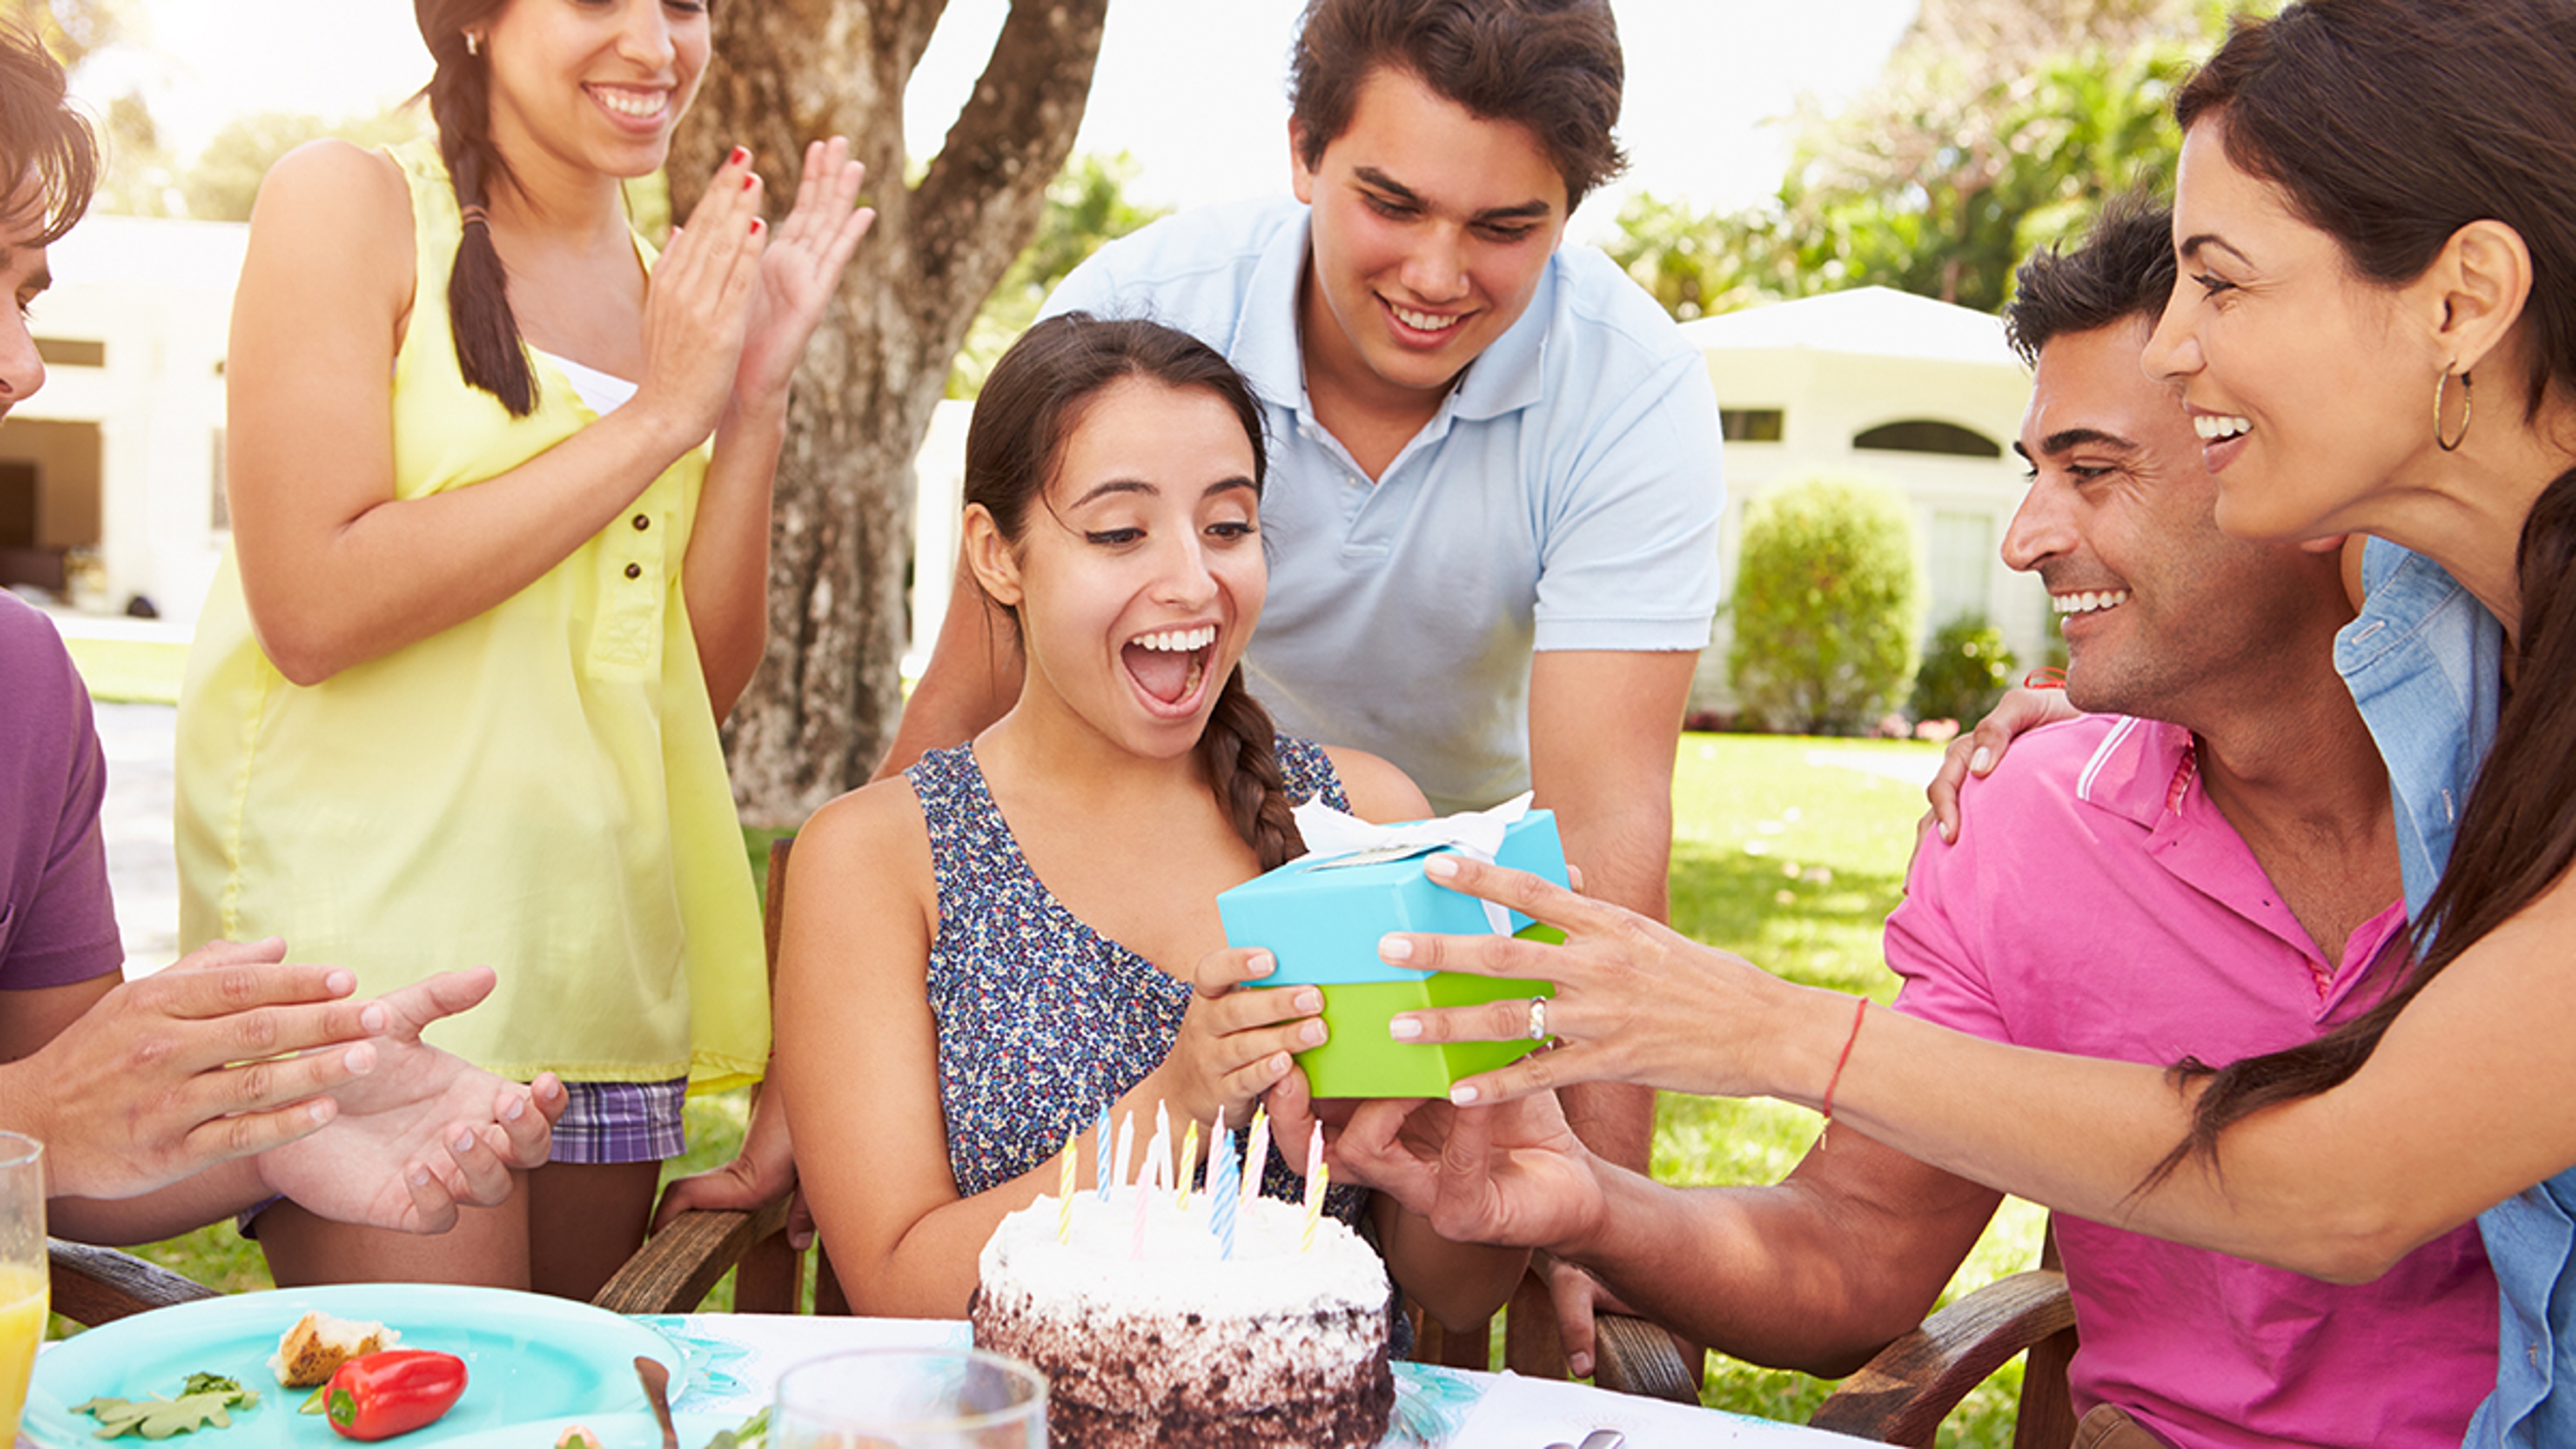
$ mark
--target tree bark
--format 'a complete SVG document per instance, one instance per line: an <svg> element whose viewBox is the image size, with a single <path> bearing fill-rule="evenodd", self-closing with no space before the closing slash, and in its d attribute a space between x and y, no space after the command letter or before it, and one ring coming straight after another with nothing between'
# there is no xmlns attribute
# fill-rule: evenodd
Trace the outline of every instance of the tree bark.
<svg viewBox="0 0 2576 1449"><path fill-rule="evenodd" d="M720 158L736 143L750 148L780 210L788 203L807 140L846 133L870 173L867 200L879 213L800 369L774 494L767 645L760 671L725 727L731 776L746 825L791 825L870 774L901 710L898 666L907 631L905 590L912 550L913 461L958 350L980 306L1037 229L1047 186L1068 157L1086 105L1108 0L1016 0L967 104L920 183L907 189L902 93L945 7L945 0L736 0L714 7L715 60L671 157L674 217L684 218Z"/></svg>

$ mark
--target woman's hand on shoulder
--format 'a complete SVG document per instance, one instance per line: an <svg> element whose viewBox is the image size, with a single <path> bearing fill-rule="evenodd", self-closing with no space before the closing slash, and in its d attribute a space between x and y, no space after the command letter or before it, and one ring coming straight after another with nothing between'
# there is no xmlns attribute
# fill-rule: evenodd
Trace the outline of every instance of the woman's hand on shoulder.
<svg viewBox="0 0 2576 1449"><path fill-rule="evenodd" d="M1428 819L1434 812L1416 783L1398 767L1381 757L1353 748L1327 746L1324 751L1351 802L1356 817L1376 824Z"/></svg>
<svg viewBox="0 0 2576 1449"><path fill-rule="evenodd" d="M654 269L644 313L644 373L633 405L666 423L681 447L693 447L712 433L730 399L768 239L766 224L759 215L761 184L747 153L737 149L716 173L683 226L675 228Z"/></svg>
<svg viewBox="0 0 2576 1449"><path fill-rule="evenodd" d="M807 145L794 205L779 225L764 256L733 393L738 406L782 408L792 377L857 245L873 223L874 210L857 204L866 168L852 159L846 136Z"/></svg>

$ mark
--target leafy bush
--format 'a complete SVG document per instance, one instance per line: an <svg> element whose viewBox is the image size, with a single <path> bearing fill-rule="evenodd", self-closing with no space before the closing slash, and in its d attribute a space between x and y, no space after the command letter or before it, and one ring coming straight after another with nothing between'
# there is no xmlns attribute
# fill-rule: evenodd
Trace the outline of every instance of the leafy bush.
<svg viewBox="0 0 2576 1449"><path fill-rule="evenodd" d="M1749 509L1735 592L1730 669L1741 709L1773 729L1846 734L1866 731L1896 706L1914 672L1922 593L1910 515L1897 497L1876 485L1826 477L1788 485L1762 498Z"/></svg>
<svg viewBox="0 0 2576 1449"><path fill-rule="evenodd" d="M1968 725L1984 718L2013 681L2017 661L1999 631L1980 612L1956 616L1934 632L1915 677L1910 710L1918 720L1949 719Z"/></svg>

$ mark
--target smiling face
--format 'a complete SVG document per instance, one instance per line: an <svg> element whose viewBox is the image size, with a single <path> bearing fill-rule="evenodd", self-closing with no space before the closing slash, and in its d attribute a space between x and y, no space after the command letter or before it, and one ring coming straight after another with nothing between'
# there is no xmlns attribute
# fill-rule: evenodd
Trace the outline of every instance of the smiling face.
<svg viewBox="0 0 2576 1449"><path fill-rule="evenodd" d="M1565 227L1566 183L1532 133L1517 123L1480 118L1400 69L1379 67L1362 82L1348 127L1326 145L1313 169L1303 162L1302 134L1292 127L1296 195L1312 206L1311 256L1300 306L1300 328L1310 387L1331 389L1352 402L1390 414L1431 414L1456 376L1523 314Z"/></svg>
<svg viewBox="0 0 2576 1449"><path fill-rule="evenodd" d="M2299 218L2279 188L2239 169L2225 153L2224 112L2195 123L2186 139L2177 184L2175 235L2181 276L2145 355L2148 371L2179 385L2219 487L2219 523L2239 537L2285 540L2367 531L2434 446L2428 410L2446 364L2427 328L2411 327L2406 293L2360 279L2331 235Z"/></svg>
<svg viewBox="0 0 2576 1449"><path fill-rule="evenodd" d="M2038 572L2049 593L2069 647L2068 691L2080 709L2121 712L2191 724L2198 690L2244 690L2276 675L2279 649L2309 639L2301 624L2337 613L2341 585L2332 553L2234 540L2212 518L2217 488L2202 463L2199 439L2169 390L2146 377L2138 363L2149 325L2142 317L2049 340L2038 360L2018 451L2033 465L2030 490L2006 534L2003 557L2016 570Z"/></svg>
<svg viewBox="0 0 2576 1449"><path fill-rule="evenodd" d="M45 367L30 330L28 308L50 284L45 247L31 243L40 233L38 223L23 212L14 210L0 219L0 288L5 288L11 304L0 318L0 418L33 395L45 383Z"/></svg>
<svg viewBox="0 0 2576 1449"><path fill-rule="evenodd" d="M534 151L575 169L618 177L644 176L664 165L674 128L691 103L709 57L710 37L706 6L698 0L511 0L490 23L480 46L491 68L492 135L516 166Z"/></svg>
<svg viewBox="0 0 2576 1449"><path fill-rule="evenodd" d="M1027 669L1020 708L1068 714L1133 754L1169 759L1193 748L1258 619L1267 585L1259 537L1254 455L1240 416L1213 392L1130 377L1089 398L1062 446L1041 507L1029 509L1021 539L1005 542L980 504L968 510L969 556L988 595L1017 612Z"/></svg>

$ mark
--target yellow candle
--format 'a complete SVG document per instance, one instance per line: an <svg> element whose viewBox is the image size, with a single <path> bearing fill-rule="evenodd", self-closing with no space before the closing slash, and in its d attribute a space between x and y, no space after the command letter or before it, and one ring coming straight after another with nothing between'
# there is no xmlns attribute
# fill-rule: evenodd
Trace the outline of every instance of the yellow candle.
<svg viewBox="0 0 2576 1449"><path fill-rule="evenodd" d="M1324 1190L1328 1181L1329 1171L1327 1166L1318 1163L1309 1179L1303 1224L1301 1230L1300 1253L1311 1251L1324 1199Z"/></svg>
<svg viewBox="0 0 2576 1449"><path fill-rule="evenodd" d="M1258 1197L1269 1150L1270 1132L1265 1105L1258 1105L1249 1130L1241 1189L1241 1199L1246 1208Z"/></svg>
<svg viewBox="0 0 2576 1449"><path fill-rule="evenodd" d="M1059 1244L1069 1244L1077 1170L1078 1145L1080 1133L1078 1125L1069 1133L1060 1165L1058 1196L1060 1200Z"/></svg>
<svg viewBox="0 0 2576 1449"><path fill-rule="evenodd" d="M1193 1120L1187 1124L1177 1165L1179 1180L1177 1206L1185 1211L1191 1196L1199 1135L1199 1125Z"/></svg>

